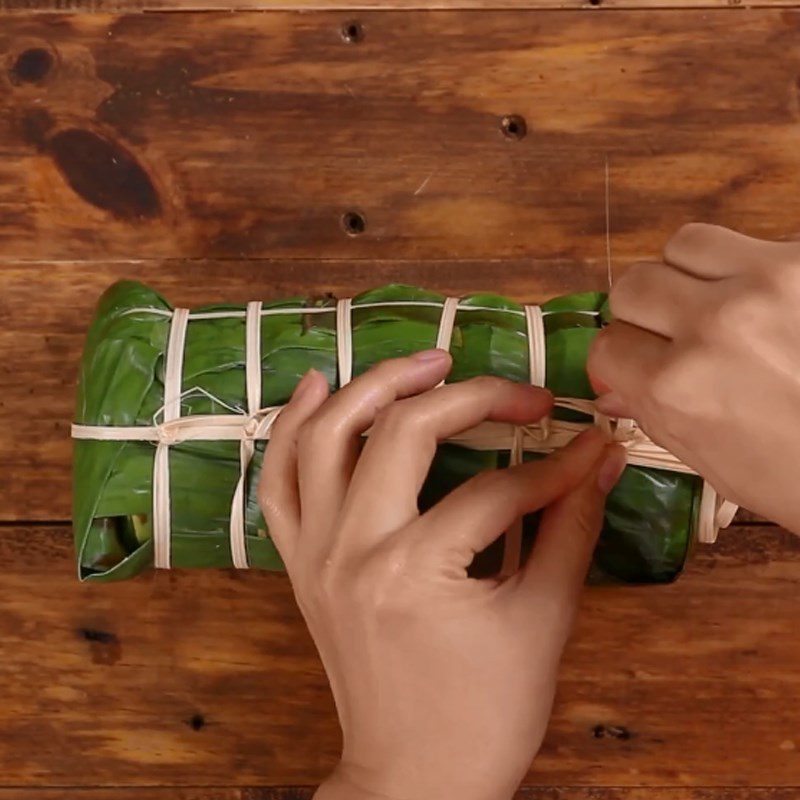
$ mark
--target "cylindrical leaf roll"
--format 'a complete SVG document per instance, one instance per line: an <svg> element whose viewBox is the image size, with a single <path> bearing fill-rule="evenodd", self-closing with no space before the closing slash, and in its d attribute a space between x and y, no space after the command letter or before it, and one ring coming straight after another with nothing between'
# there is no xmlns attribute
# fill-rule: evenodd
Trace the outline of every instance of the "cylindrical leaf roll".
<svg viewBox="0 0 800 800"><path fill-rule="evenodd" d="M87 337L80 373L76 423L94 426L152 426L164 403L164 373L171 307L159 294L136 282L114 284L101 299ZM143 441L105 441L81 439L75 441L74 476L74 529L80 579L94 582L129 578L153 566L152 520L154 443ZM590 578L654 584L674 579L683 567L696 527L702 480L695 475L630 465L608 499L604 526ZM240 472L238 441L185 441L169 447L172 567L231 567L229 535L231 503ZM337 384L336 300L309 296L264 304L263 309L284 308L291 312L261 316L261 406L284 405L301 377L312 367L323 373L335 391ZM246 411L245 317L220 318L212 312L244 311L244 306L221 305L194 310L205 315L188 323L183 362L181 416L239 413ZM393 285L363 293L352 300L352 352L354 377L378 362L435 346L444 296L417 288ZM522 305L495 295L481 294L462 298L461 305L481 309L457 311L450 348L454 365L448 381L461 381L484 374L522 382L530 381L528 335ZM593 398L585 368L588 350L606 316L603 293L584 293L557 298L543 305L546 340L546 385L557 397ZM447 443L440 446L419 502L422 510L479 471L507 465L510 452L475 450ZM245 480L245 541L250 567L277 570L283 567L258 507L256 488L266 442L259 441ZM524 521L527 544L535 537L536 518ZM581 420L579 412L556 409L562 419Z"/></svg>

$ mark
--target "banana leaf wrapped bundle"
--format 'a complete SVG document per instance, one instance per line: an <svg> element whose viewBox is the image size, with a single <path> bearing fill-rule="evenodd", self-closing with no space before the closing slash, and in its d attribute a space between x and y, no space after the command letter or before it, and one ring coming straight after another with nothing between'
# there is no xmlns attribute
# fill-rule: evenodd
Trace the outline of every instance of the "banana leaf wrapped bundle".
<svg viewBox="0 0 800 800"><path fill-rule="evenodd" d="M392 285L366 292L343 305L332 298L297 298L262 304L209 306L195 311L175 310L156 292L134 281L113 285L101 298L87 337L81 366L75 427L73 519L79 577L86 581L124 580L154 566L194 568L244 566L275 571L283 568L257 503L257 484L269 433L261 408L278 410L310 367L325 374L333 390L378 362L442 344L443 315L451 312L446 341L454 361L449 383L488 374L526 383L537 373L555 396L577 401L554 410L553 422L566 428L593 423L590 405L594 396L584 368L590 344L608 318L605 294L592 292L559 297L539 307L527 307L489 293L454 300L414 287ZM641 583L671 582L681 571L701 523L701 506L716 502L700 477L686 470L632 464L608 498L603 529L589 579ZM513 446L474 447L466 440L441 443L419 502L423 510L479 471L508 465ZM535 536L537 518L525 518L522 537L529 544ZM531 308L541 331L537 342L531 341ZM540 458L548 448L524 448L524 458ZM343 312L347 322L347 366L343 366ZM176 342L178 313L184 322Z"/></svg>

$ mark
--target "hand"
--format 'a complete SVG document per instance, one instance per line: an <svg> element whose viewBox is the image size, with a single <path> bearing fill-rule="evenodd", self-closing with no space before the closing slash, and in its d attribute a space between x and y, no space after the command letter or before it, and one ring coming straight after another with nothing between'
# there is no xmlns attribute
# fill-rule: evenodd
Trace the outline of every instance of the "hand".
<svg viewBox="0 0 800 800"><path fill-rule="evenodd" d="M298 601L330 679L344 735L342 762L316 795L319 799L429 800L434 797L493 800L511 796L541 744L553 698L557 666L572 623L580 591L602 520L604 497L624 467L624 451L594 429L546 460L482 474L472 479L421 516L416 502L439 441L488 419L528 425L549 411L553 399L545 390L487 377L434 389L450 370L450 358L444 351L430 351L380 364L329 398L324 376L312 371L302 381L274 426L263 470L260 499L269 528L286 565ZM523 514L546 506L534 550L523 570L504 581L468 579L466 571L474 556ZM362 433L371 432L362 450Z"/></svg>
<svg viewBox="0 0 800 800"><path fill-rule="evenodd" d="M650 436L704 476L723 496L800 533L800 501L795 480L800 460L800 243L755 240L720 227L695 223L681 228L664 249L664 263L636 263L617 282L610 295L610 308L616 320L597 337L589 359L589 373L600 396L597 409L609 415L635 418Z"/></svg>

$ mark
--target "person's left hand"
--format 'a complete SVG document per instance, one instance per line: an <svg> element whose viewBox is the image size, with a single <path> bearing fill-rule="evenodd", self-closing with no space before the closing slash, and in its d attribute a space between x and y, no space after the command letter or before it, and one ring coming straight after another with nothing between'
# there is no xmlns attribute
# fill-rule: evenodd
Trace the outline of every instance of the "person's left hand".
<svg viewBox="0 0 800 800"><path fill-rule="evenodd" d="M614 320L594 339L586 367L599 396L595 408L608 416L634 418L648 436L702 475L723 496L800 534L800 503L795 482L800 456L800 241L762 241L716 225L693 223L683 227L667 242L662 261L632 264L613 286L608 300Z"/></svg>
<svg viewBox="0 0 800 800"><path fill-rule="evenodd" d="M488 419L529 425L551 410L552 398L545 390L488 377L434 389L450 370L450 357L442 351L430 351L380 364L329 398L325 377L313 371L306 375L274 426L264 465L259 497L272 536L284 560L300 606L329 676L345 740L341 763L317 794L317 800L380 798L384 800L429 800L434 797L464 800L500 800L511 797L541 744L554 695L557 670L601 523L605 496L625 466L625 452L593 429L548 459L482 474L468 481L423 515L416 502L439 441ZM523 514L544 508L535 547L524 568L508 579L477 580L466 576L471 560ZM362 434L369 429L369 437L362 450Z"/></svg>

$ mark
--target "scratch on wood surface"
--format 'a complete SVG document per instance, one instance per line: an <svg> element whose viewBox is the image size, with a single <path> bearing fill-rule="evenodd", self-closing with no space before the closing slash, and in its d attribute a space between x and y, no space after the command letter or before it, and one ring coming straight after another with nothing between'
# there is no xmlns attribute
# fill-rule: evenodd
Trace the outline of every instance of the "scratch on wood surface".
<svg viewBox="0 0 800 800"><path fill-rule="evenodd" d="M420 195L424 190L433 176L433 172L427 176L419 186L414 193L414 197Z"/></svg>

